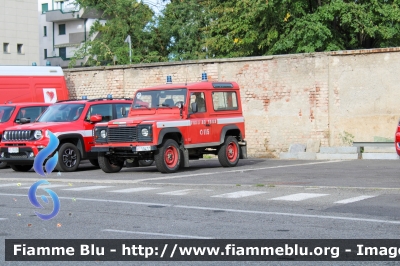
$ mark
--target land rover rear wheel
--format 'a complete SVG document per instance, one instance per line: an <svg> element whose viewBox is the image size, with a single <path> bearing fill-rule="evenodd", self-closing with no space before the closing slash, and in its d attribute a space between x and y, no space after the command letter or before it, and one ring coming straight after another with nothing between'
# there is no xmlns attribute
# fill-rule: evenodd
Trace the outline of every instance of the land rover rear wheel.
<svg viewBox="0 0 400 266"><path fill-rule="evenodd" d="M98 156L98 160L100 168L106 173L112 173L119 172L122 168L124 164L124 160L120 161L116 160L114 161L110 161L110 160L106 155L105 157L105 153L99 153Z"/></svg>
<svg viewBox="0 0 400 266"><path fill-rule="evenodd" d="M155 155L155 160L156 166L159 171L163 173L171 173L175 172L179 169L181 158L181 154L179 148L179 147L176 141L171 139L168 139L163 141L163 142L158 150Z"/></svg>
<svg viewBox="0 0 400 266"><path fill-rule="evenodd" d="M218 157L220 164L224 167L232 167L236 166L239 160L240 149L236 138L232 136L229 136L225 138L225 142L224 143L220 148L218 152Z"/></svg>
<svg viewBox="0 0 400 266"><path fill-rule="evenodd" d="M80 163L81 159L80 151L79 150L74 144L70 143L63 143L60 147L58 151L58 162L56 168L58 171L67 172L71 172L76 171Z"/></svg>
<svg viewBox="0 0 400 266"><path fill-rule="evenodd" d="M32 165L10 165L10 166L14 171L21 172L28 172L32 167Z"/></svg>
<svg viewBox="0 0 400 266"><path fill-rule="evenodd" d="M99 167L99 164L98 159L89 159L90 163L94 166Z"/></svg>

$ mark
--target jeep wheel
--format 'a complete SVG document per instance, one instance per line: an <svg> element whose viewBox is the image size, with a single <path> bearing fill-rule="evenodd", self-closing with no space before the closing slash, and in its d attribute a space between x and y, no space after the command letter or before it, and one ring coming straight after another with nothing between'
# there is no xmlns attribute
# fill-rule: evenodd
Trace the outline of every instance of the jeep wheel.
<svg viewBox="0 0 400 266"><path fill-rule="evenodd" d="M142 166L150 166L152 165L154 161L152 160L139 160L139 165Z"/></svg>
<svg viewBox="0 0 400 266"><path fill-rule="evenodd" d="M122 168L124 164L124 160L120 161L111 162L109 158L106 155L105 157L105 153L99 153L98 156L98 160L100 168L106 173L112 173L119 172Z"/></svg>
<svg viewBox="0 0 400 266"><path fill-rule="evenodd" d="M239 160L239 147L238 142L236 138L232 136L227 136L224 143L220 148L218 152L218 157L220 164L224 167L232 167L236 166Z"/></svg>
<svg viewBox="0 0 400 266"><path fill-rule="evenodd" d="M168 139L163 141L163 142L158 150L155 155L155 160L156 166L158 170L159 171L163 173L171 173L176 172L179 168L181 158L180 153L179 147L176 141L171 139Z"/></svg>
<svg viewBox="0 0 400 266"><path fill-rule="evenodd" d="M10 165L10 166L14 171L21 172L28 172L32 167L32 165Z"/></svg>
<svg viewBox="0 0 400 266"><path fill-rule="evenodd" d="M9 166L7 162L0 162L0 169L3 169L8 167Z"/></svg>
<svg viewBox="0 0 400 266"><path fill-rule="evenodd" d="M99 167L99 164L98 159L89 159L90 163L94 166Z"/></svg>
<svg viewBox="0 0 400 266"><path fill-rule="evenodd" d="M79 149L73 144L71 143L65 143L60 146L60 147L58 151L58 162L56 168L59 171L65 172L69 172L76 171L80 163L81 157Z"/></svg>

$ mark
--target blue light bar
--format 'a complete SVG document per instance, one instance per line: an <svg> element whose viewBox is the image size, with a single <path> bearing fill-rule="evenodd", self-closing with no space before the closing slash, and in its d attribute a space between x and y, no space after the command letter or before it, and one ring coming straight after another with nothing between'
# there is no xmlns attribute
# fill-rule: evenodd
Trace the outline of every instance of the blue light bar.
<svg viewBox="0 0 400 266"><path fill-rule="evenodd" d="M207 74L208 73L204 72L202 74L202 81L208 81Z"/></svg>
<svg viewBox="0 0 400 266"><path fill-rule="evenodd" d="M107 99L112 99L112 94L108 94L107 97Z"/></svg>
<svg viewBox="0 0 400 266"><path fill-rule="evenodd" d="M82 100L87 100L87 96L82 96Z"/></svg>
<svg viewBox="0 0 400 266"><path fill-rule="evenodd" d="M32 66L37 66L37 64L38 63L34 62L33 61Z"/></svg>
<svg viewBox="0 0 400 266"><path fill-rule="evenodd" d="M167 75L167 82L165 83L169 84L172 84L172 76L171 75Z"/></svg>

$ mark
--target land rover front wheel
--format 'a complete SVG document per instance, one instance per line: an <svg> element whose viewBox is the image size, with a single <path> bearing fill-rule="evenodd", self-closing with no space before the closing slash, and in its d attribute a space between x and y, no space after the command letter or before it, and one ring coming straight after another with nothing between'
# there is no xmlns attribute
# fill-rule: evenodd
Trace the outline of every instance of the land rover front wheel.
<svg viewBox="0 0 400 266"><path fill-rule="evenodd" d="M124 162L124 160L119 161L117 160L109 160L111 159L106 156L105 157L105 153L99 153L98 156L98 160L100 168L106 173L113 173L118 172L122 169Z"/></svg>
<svg viewBox="0 0 400 266"><path fill-rule="evenodd" d="M238 142L236 138L232 136L229 136L225 138L225 142L224 143L220 148L218 152L218 157L220 164L224 167L232 167L236 166L239 160L239 147Z"/></svg>
<svg viewBox="0 0 400 266"><path fill-rule="evenodd" d="M80 163L81 159L80 151L79 150L74 144L70 143L65 143L60 146L60 147L58 151L58 162L56 168L58 170L64 172L71 172L76 171Z"/></svg>
<svg viewBox="0 0 400 266"><path fill-rule="evenodd" d="M181 158L180 153L179 147L176 141L171 139L166 139L168 140L164 140L155 155L155 160L156 166L159 171L163 173L171 173L176 172L179 168Z"/></svg>

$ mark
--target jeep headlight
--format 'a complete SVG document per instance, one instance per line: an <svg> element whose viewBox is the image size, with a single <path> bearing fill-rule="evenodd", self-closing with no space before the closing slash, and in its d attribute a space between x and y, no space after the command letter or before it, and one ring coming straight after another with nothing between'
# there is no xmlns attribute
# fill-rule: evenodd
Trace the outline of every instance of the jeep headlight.
<svg viewBox="0 0 400 266"><path fill-rule="evenodd" d="M149 133L149 132L148 128L142 128L141 132L142 136L147 137L148 137Z"/></svg>
<svg viewBox="0 0 400 266"><path fill-rule="evenodd" d="M41 139L43 135L42 136L42 131L40 130L35 130L34 134L34 138L37 140Z"/></svg>
<svg viewBox="0 0 400 266"><path fill-rule="evenodd" d="M104 129L103 128L100 132L100 137L104 139L107 137L107 131Z"/></svg>

